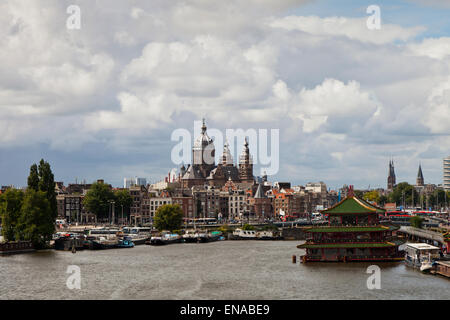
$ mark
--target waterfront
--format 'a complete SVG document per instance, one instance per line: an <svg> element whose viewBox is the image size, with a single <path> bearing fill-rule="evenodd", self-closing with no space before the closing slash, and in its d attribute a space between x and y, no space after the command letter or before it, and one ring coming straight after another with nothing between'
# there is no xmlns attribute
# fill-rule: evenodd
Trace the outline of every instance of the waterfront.
<svg viewBox="0 0 450 320"><path fill-rule="evenodd" d="M373 263L325 263L291 264L292 254L304 254L303 250L295 249L300 241L221 241L202 244L179 244L157 247L143 245L130 249L117 249L101 251L80 251L75 253L51 250L33 253L0 257L0 299L257 299L450 299L450 281L446 278L423 274L400 263L376 263L381 269L381 290L368 290L366 284L368 276L365 269ZM65 272L70 264L81 267L81 290L69 290L65 285L69 275Z"/></svg>

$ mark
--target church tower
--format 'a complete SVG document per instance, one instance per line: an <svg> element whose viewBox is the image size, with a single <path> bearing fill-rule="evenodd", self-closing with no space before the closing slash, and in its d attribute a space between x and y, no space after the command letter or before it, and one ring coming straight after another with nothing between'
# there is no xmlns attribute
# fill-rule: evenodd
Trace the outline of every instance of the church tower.
<svg viewBox="0 0 450 320"><path fill-rule="evenodd" d="M198 173L195 175L200 175L204 179L209 176L211 170L215 168L215 147L213 141L207 134L207 128L205 123L205 119L203 119L202 131L199 137L195 140L194 145L192 149L192 156L193 162L192 169L187 170L193 170Z"/></svg>
<svg viewBox="0 0 450 320"><path fill-rule="evenodd" d="M229 149L229 145L227 141L226 141L224 145L223 153L221 159L221 164L224 166L232 166L234 165L233 160L231 153Z"/></svg>
<svg viewBox="0 0 450 320"><path fill-rule="evenodd" d="M393 160L390 160L389 165L389 173L387 181L387 189L392 191L396 184L396 178L394 169L394 165Z"/></svg>
<svg viewBox="0 0 450 320"><path fill-rule="evenodd" d="M418 175L416 181L416 186L424 186L424 180L422 171L420 163L419 166Z"/></svg>
<svg viewBox="0 0 450 320"><path fill-rule="evenodd" d="M241 181L241 182L248 183L253 183L254 181L253 170L253 164L252 159L250 155L249 148L249 144L247 138L245 140L244 148L239 160L239 177Z"/></svg>

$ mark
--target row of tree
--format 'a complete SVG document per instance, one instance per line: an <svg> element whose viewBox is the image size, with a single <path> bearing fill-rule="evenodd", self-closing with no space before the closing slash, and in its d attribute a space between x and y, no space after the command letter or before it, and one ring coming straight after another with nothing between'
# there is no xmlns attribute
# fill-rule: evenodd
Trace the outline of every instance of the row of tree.
<svg viewBox="0 0 450 320"><path fill-rule="evenodd" d="M115 218L121 217L123 208L123 217L128 218L130 214L130 210L133 200L128 190L121 190L113 191L108 184L99 182L93 183L83 200L83 204L85 208L96 216L97 221L108 221L111 217L112 207L112 203L114 203Z"/></svg>
<svg viewBox="0 0 450 320"><path fill-rule="evenodd" d="M356 195L368 201L373 201L382 206L386 203L395 203L399 205L429 208L439 209L445 207L450 206L450 193L440 189L436 189L431 193L419 193L415 187L406 182L403 182L396 185L391 193L386 196L381 194L376 190L369 191L364 193L361 191L355 191Z"/></svg>
<svg viewBox="0 0 450 320"><path fill-rule="evenodd" d="M2 234L6 241L32 241L36 248L41 248L45 246L46 242L50 240L55 230L55 220L57 216L57 208L54 177L50 167L49 163L42 159L38 165L33 164L30 169L30 174L28 178L28 186L25 192L21 190L13 189L8 189L5 193L0 196L0 215L2 219Z"/></svg>

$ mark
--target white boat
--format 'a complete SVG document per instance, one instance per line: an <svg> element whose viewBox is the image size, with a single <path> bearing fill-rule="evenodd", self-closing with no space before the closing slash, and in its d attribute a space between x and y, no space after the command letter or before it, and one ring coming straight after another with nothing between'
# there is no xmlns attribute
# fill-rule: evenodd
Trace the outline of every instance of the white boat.
<svg viewBox="0 0 450 320"><path fill-rule="evenodd" d="M123 229L122 227L122 231L126 236L130 237L134 244L137 245L145 244L146 241L151 238L151 233L152 229L149 227L124 227Z"/></svg>
<svg viewBox="0 0 450 320"><path fill-rule="evenodd" d="M233 236L236 238L243 240L248 240L253 239L253 240L257 239L256 232L257 231L251 230L245 230L238 228L233 231Z"/></svg>
<svg viewBox="0 0 450 320"><path fill-rule="evenodd" d="M195 230L186 230L182 237L184 241L184 242L189 243L194 243L198 242L198 234L197 230L193 229Z"/></svg>
<svg viewBox="0 0 450 320"><path fill-rule="evenodd" d="M427 272L433 267L433 263L440 258L440 248L424 243L407 243L405 249L405 263L409 266L416 268L423 272Z"/></svg>
<svg viewBox="0 0 450 320"><path fill-rule="evenodd" d="M233 237L234 239L245 240L276 240L281 238L281 235L276 231L261 231L249 230L245 230L238 228L233 231Z"/></svg>

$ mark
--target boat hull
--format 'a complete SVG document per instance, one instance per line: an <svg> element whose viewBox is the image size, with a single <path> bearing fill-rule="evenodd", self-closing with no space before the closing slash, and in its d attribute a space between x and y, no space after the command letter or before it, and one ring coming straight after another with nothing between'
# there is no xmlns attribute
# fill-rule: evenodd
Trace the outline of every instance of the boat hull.
<svg viewBox="0 0 450 320"><path fill-rule="evenodd" d="M67 238L69 239L56 239L54 245L55 250L67 251L71 251L74 245L76 250L82 250L85 248L83 239L73 239Z"/></svg>

